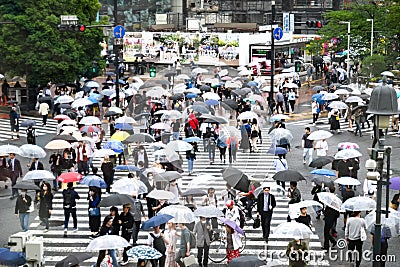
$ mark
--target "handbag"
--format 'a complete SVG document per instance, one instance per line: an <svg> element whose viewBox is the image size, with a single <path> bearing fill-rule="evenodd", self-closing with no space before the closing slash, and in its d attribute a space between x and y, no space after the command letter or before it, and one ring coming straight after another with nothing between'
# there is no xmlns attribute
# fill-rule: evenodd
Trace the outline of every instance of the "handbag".
<svg viewBox="0 0 400 267"><path fill-rule="evenodd" d="M361 241L365 241L367 239L367 235L365 230L366 229L362 228L360 230L360 237Z"/></svg>
<svg viewBox="0 0 400 267"><path fill-rule="evenodd" d="M27 213L30 213L34 211L34 207L35 205L33 201L32 201L30 206L28 210L27 209Z"/></svg>
<svg viewBox="0 0 400 267"><path fill-rule="evenodd" d="M100 216L100 208L98 207L94 207L96 208L89 208L89 216Z"/></svg>
<svg viewBox="0 0 400 267"><path fill-rule="evenodd" d="M194 255L190 255L190 256L183 258L183 262L185 266L190 266L194 264L198 264L197 263L196 259Z"/></svg>
<svg viewBox="0 0 400 267"><path fill-rule="evenodd" d="M261 224L261 221L258 215L254 221L253 226L254 230L255 229L259 228Z"/></svg>

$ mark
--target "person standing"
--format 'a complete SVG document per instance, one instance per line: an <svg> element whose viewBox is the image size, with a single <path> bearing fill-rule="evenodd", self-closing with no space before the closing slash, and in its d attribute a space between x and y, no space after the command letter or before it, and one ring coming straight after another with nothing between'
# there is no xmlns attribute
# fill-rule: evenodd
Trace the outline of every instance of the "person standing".
<svg viewBox="0 0 400 267"><path fill-rule="evenodd" d="M132 197L136 200L132 203L132 205L131 212L133 216L134 223L133 224L132 231L132 235L133 245L135 246L137 243L138 239L138 235L140 228L141 223L141 219L142 217L146 218L145 217L143 206L140 200L135 196Z"/></svg>
<svg viewBox="0 0 400 267"><path fill-rule="evenodd" d="M64 219L64 237L67 237L68 226L70 215L72 215L73 221L73 231L76 232L78 231L77 221L76 204L76 199L80 199L80 197L78 193L74 190L72 182L68 182L70 183L67 183L67 189L64 189L62 193L63 195L63 199Z"/></svg>
<svg viewBox="0 0 400 267"><path fill-rule="evenodd" d="M22 169L21 165L19 160L15 158L15 154L14 153L10 153L8 163L8 167L10 171L10 175L12 190L12 195L9 199L13 199L18 196L18 189L15 189L14 186L16 183L18 178L23 176Z"/></svg>
<svg viewBox="0 0 400 267"><path fill-rule="evenodd" d="M175 259L176 257L176 247L177 239L178 235L176 229L176 224L169 220L168 224L168 228L165 232L166 237L169 241L169 243L167 246L167 252L165 266L168 267L176 267Z"/></svg>
<svg viewBox="0 0 400 267"><path fill-rule="evenodd" d="M180 248L177 254L176 255L176 263L181 267L185 267L185 265L182 261L183 258L191 256L190 255L190 250L191 236L189 231L185 225L186 224L180 223L178 225L181 230ZM164 265L159 265L162 266Z"/></svg>
<svg viewBox="0 0 400 267"><path fill-rule="evenodd" d="M121 226L121 237L123 237L129 244L132 235L132 231L134 223L134 219L130 211L131 209L131 204L128 203L123 205L123 212L120 214L118 222ZM131 247L124 247L123 255L123 259L121 265L123 266L127 264L128 262L128 256L126 252Z"/></svg>
<svg viewBox="0 0 400 267"><path fill-rule="evenodd" d="M192 149L187 151L186 152L186 157L188 161L188 174L191 175L192 175L193 171L194 160L196 159L196 152L198 152L197 145L198 144L194 142L192 143L188 143L192 145Z"/></svg>
<svg viewBox="0 0 400 267"><path fill-rule="evenodd" d="M198 262L198 264L202 267L207 267L208 265L208 259L210 242L210 232L211 226L209 222L208 223L205 217L200 217L200 220L196 223L194 227L194 231L193 231L196 237L196 246L198 250L197 256Z"/></svg>
<svg viewBox="0 0 400 267"><path fill-rule="evenodd" d="M351 214L351 217L347 220L345 230L345 238L348 243L348 252L351 252L349 257L351 262L356 262L356 267L359 267L362 259L362 248L364 239L362 231L363 231L366 239L366 223L364 219L360 217L362 211L356 211ZM355 259L351 256L357 256Z"/></svg>
<svg viewBox="0 0 400 267"><path fill-rule="evenodd" d="M91 237L95 237L99 230L100 226L100 220L101 218L100 209L98 206L101 200L101 193L100 188L94 187L90 187L89 190L88 198L87 198L89 201L88 205L89 219L89 227L92 234Z"/></svg>
<svg viewBox="0 0 400 267"><path fill-rule="evenodd" d="M323 140L318 140L315 144L315 148L317 156L320 157L327 156L328 151L329 147L327 142L326 139L321 139Z"/></svg>
<svg viewBox="0 0 400 267"><path fill-rule="evenodd" d="M217 145L219 149L220 155L220 160L222 164L222 161L225 165L226 161L226 153L227 145L226 140L227 142L227 136L224 131L220 131L220 134L217 140Z"/></svg>
<svg viewBox="0 0 400 267"><path fill-rule="evenodd" d="M11 109L9 116L10 120L11 132L11 138L13 141L14 137L14 131L16 134L16 139L19 139L19 117L20 117L15 106Z"/></svg>
<svg viewBox="0 0 400 267"><path fill-rule="evenodd" d="M32 203L32 198L28 195L27 194L27 190L21 190L20 194L17 199L15 207L15 215L19 218L21 227L24 232L28 231L29 217L30 213L29 210Z"/></svg>
<svg viewBox="0 0 400 267"><path fill-rule="evenodd" d="M39 109L38 113L42 116L42 126L46 126L47 122L47 120L49 112L50 109L48 104L46 102L42 102L41 104L40 102Z"/></svg>
<svg viewBox="0 0 400 267"><path fill-rule="evenodd" d="M107 184L106 193L110 193L111 187L112 182L113 184L114 174L114 170L113 163L110 161L108 156L105 156L101 165L101 168L103 175L105 183Z"/></svg>
<svg viewBox="0 0 400 267"><path fill-rule="evenodd" d="M305 130L305 132L302 137L303 158L303 164L306 164L307 162L307 157L308 159L308 165L311 164L311 163L313 159L313 155L314 145L313 141L308 139L308 137L311 133L310 127L306 127Z"/></svg>
<svg viewBox="0 0 400 267"><path fill-rule="evenodd" d="M268 243L268 240L270 232L270 225L272 217L273 211L276 205L275 197L270 192L270 187L263 187L263 193L258 194L257 205L257 213L259 217L261 214L261 222L263 233L263 237Z"/></svg>
<svg viewBox="0 0 400 267"><path fill-rule="evenodd" d="M85 175L87 175L89 170L88 167L88 156L87 149L86 145L84 145L82 140L80 140L78 145L75 150L76 156L77 165L78 169L78 173Z"/></svg>
<svg viewBox="0 0 400 267"><path fill-rule="evenodd" d="M37 196L39 203L39 217L41 221L41 222L45 224L45 227L44 232L48 232L49 228L49 219L51 215L52 209L53 200L53 196L51 192L51 187L49 183L45 181L44 181L42 185L41 191L39 192Z"/></svg>
<svg viewBox="0 0 400 267"><path fill-rule="evenodd" d="M159 267L164 267L165 265L166 257L165 252L166 254L166 247L169 243L169 241L166 237L161 231L160 226L156 226L154 227L153 228L153 232L150 232L148 236L148 240L147 242L148 246L152 247L158 251L162 255L161 257L157 259L151 260L151 263L152 267L157 267L157 262Z"/></svg>

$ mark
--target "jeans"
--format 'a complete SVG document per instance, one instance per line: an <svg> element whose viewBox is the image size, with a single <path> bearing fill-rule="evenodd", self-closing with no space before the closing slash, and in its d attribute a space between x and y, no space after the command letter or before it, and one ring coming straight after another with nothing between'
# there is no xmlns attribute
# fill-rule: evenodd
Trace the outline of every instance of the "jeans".
<svg viewBox="0 0 400 267"><path fill-rule="evenodd" d="M179 136L181 134L178 132L173 132L172 135L173 140L179 140Z"/></svg>
<svg viewBox="0 0 400 267"><path fill-rule="evenodd" d="M112 260L112 263L113 267L118 267L118 265L119 267L117 258L116 254L116 250L115 249L111 249L109 250L108 251L110 256Z"/></svg>
<svg viewBox="0 0 400 267"><path fill-rule="evenodd" d="M72 215L73 221L73 225L74 229L77 229L77 219L76 208L64 208L64 218L65 216L64 225L64 229L68 229L68 226L70 215Z"/></svg>
<svg viewBox="0 0 400 267"><path fill-rule="evenodd" d="M31 214L27 212L28 213L19 213L20 224L22 229L25 231L28 231L29 215Z"/></svg>
<svg viewBox="0 0 400 267"><path fill-rule="evenodd" d="M306 160L308 156L308 164L310 164L312 162L313 158L313 148L304 148L303 151L303 161L307 161Z"/></svg>
<svg viewBox="0 0 400 267"><path fill-rule="evenodd" d="M194 160L193 158L189 159L188 160L188 172L191 173L193 172L193 168Z"/></svg>
<svg viewBox="0 0 400 267"><path fill-rule="evenodd" d="M355 134L356 136L358 131L359 133L361 138L362 135L361 126L359 122L356 122L356 127Z"/></svg>

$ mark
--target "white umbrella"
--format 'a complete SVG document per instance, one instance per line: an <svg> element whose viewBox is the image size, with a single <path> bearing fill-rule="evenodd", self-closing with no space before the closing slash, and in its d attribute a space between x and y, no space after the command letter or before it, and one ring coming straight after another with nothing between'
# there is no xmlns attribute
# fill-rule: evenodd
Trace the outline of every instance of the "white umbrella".
<svg viewBox="0 0 400 267"><path fill-rule="evenodd" d="M201 90L197 88L188 88L190 89L186 89L185 92L185 93L189 93L200 94L201 92Z"/></svg>
<svg viewBox="0 0 400 267"><path fill-rule="evenodd" d="M120 100L121 98L125 98L125 93L123 92L119 92L119 96ZM110 98L113 99L111 98L116 98L117 94L116 96L116 92L115 92L108 97Z"/></svg>
<svg viewBox="0 0 400 267"><path fill-rule="evenodd" d="M169 200L175 198L175 196L172 192L164 190L160 190L154 189L149 194L148 193L146 197L153 198L159 200Z"/></svg>
<svg viewBox="0 0 400 267"><path fill-rule="evenodd" d="M203 68L197 67L199 68L194 68L192 71L192 76L193 74L196 75L200 73L207 73L208 71L208 70Z"/></svg>
<svg viewBox="0 0 400 267"><path fill-rule="evenodd" d="M350 177L341 177L337 179L334 182L339 184L351 186L357 186L361 184L357 179Z"/></svg>
<svg viewBox="0 0 400 267"><path fill-rule="evenodd" d="M103 89L101 93L102 94L107 96L111 96L111 95L115 94L115 90L113 89Z"/></svg>
<svg viewBox="0 0 400 267"><path fill-rule="evenodd" d="M346 200L341 206L341 210L348 211L370 211L376 209L376 201L368 197L360 196L358 197L353 197Z"/></svg>
<svg viewBox="0 0 400 267"><path fill-rule="evenodd" d="M70 134L78 131L79 133L79 129L75 126L67 125L63 125L60 130L61 131L62 129L62 133L60 134L67 135L65 134Z"/></svg>
<svg viewBox="0 0 400 267"><path fill-rule="evenodd" d="M10 154L10 153L14 154L23 155L23 151L18 147L14 145L10 145L9 144L5 145L1 145L0 148L0 154Z"/></svg>
<svg viewBox="0 0 400 267"><path fill-rule="evenodd" d="M296 89L298 88L298 85L294 83L288 82L290 83L286 83L282 86L283 88Z"/></svg>
<svg viewBox="0 0 400 267"><path fill-rule="evenodd" d="M330 131L322 130L318 130L313 132L307 137L307 139L312 140L319 140L326 139L332 137L332 133L328 132Z"/></svg>
<svg viewBox="0 0 400 267"><path fill-rule="evenodd" d="M328 192L319 192L321 193L317 193L318 198L320 202L321 202L325 205L335 210L339 211L342 204L342 203L341 199L336 196L335 194Z"/></svg>
<svg viewBox="0 0 400 267"><path fill-rule="evenodd" d="M282 223L276 227L273 231L274 234L283 236L287 238L302 239L309 239L313 233L309 227L304 224L291 221L293 222L286 222Z"/></svg>
<svg viewBox="0 0 400 267"><path fill-rule="evenodd" d="M348 105L341 101L335 101L331 102L328 106L329 108L334 109L347 109L348 107Z"/></svg>
<svg viewBox="0 0 400 267"><path fill-rule="evenodd" d="M340 95L348 95L351 93L347 90L343 89L337 89L335 92L335 94Z"/></svg>
<svg viewBox="0 0 400 267"><path fill-rule="evenodd" d="M122 117L117 118L115 121L116 124L120 123L124 123L133 124L137 122L134 119L134 118L126 116L122 116Z"/></svg>
<svg viewBox="0 0 400 267"><path fill-rule="evenodd" d="M122 248L130 246L130 244L126 239L121 237L117 235L105 235L96 238L92 240L89 244L86 249L88 251L95 251L113 249L122 249Z"/></svg>
<svg viewBox="0 0 400 267"><path fill-rule="evenodd" d="M190 80L190 77L188 75L184 74L180 74L176 76L175 79L184 80Z"/></svg>
<svg viewBox="0 0 400 267"><path fill-rule="evenodd" d="M222 128L228 136L233 137L237 137L240 141L241 139L241 131L235 127L233 126L229 126L229 125L227 126L223 126L223 128Z"/></svg>
<svg viewBox="0 0 400 267"><path fill-rule="evenodd" d="M133 96L133 95L137 94L137 90L136 90L132 88L129 88L124 91L125 95L129 96Z"/></svg>
<svg viewBox="0 0 400 267"><path fill-rule="evenodd" d="M89 81L83 86L91 88L98 88L100 87L99 83L98 83L95 81Z"/></svg>
<svg viewBox="0 0 400 267"><path fill-rule="evenodd" d="M245 112L238 114L240 115L236 118L239 120L252 120L254 118L258 118L258 115L255 113L251 111L245 111Z"/></svg>
<svg viewBox="0 0 400 267"><path fill-rule="evenodd" d="M110 149L98 149L100 150L96 150L92 155L93 158L103 158L107 156L111 156L116 154L117 153Z"/></svg>
<svg viewBox="0 0 400 267"><path fill-rule="evenodd" d="M49 171L45 170L35 170L27 172L23 178L24 181L29 180L54 180L55 178L53 174Z"/></svg>
<svg viewBox="0 0 400 267"><path fill-rule="evenodd" d="M208 188L210 184L218 180L215 176L208 174L201 174L196 177L197 178L192 179L190 183L189 184L188 188Z"/></svg>
<svg viewBox="0 0 400 267"><path fill-rule="evenodd" d="M289 204L289 214L292 219L294 219L301 215L300 214L300 209L305 208L303 207L307 208L307 214L310 214L315 213L323 209L323 205L320 203L316 201L312 200L306 200L298 203L293 204Z"/></svg>
<svg viewBox="0 0 400 267"><path fill-rule="evenodd" d="M66 125L72 126L71 125L73 126L78 124L77 123L76 121L71 119L66 119L68 120L64 120L59 124L57 125L60 127L62 127Z"/></svg>
<svg viewBox="0 0 400 267"><path fill-rule="evenodd" d="M75 109L81 107L92 105L93 105L93 102L91 101L87 98L82 98L75 100L71 105L71 107Z"/></svg>
<svg viewBox="0 0 400 267"><path fill-rule="evenodd" d="M283 119L284 120L286 120L290 118L289 116L282 114L277 114L273 115L270 119L272 121L278 120L279 121Z"/></svg>
<svg viewBox="0 0 400 267"><path fill-rule="evenodd" d="M202 207L198 207L194 212L195 217L196 216L209 218L218 217L222 217L224 216L222 212L217 207L213 206L200 206Z"/></svg>
<svg viewBox="0 0 400 267"><path fill-rule="evenodd" d="M266 181L262 183L260 187L256 188L253 193L255 197L258 197L259 194L263 192L263 188L266 187L270 187L270 192L275 195L285 195L286 191L283 187L277 184L275 180L266 180Z"/></svg>
<svg viewBox="0 0 400 267"><path fill-rule="evenodd" d="M147 192L148 190L145 184L141 181L136 179L126 178L122 178L113 183L112 190L114 192L116 192L120 194L127 194L131 195L133 194L137 196Z"/></svg>
<svg viewBox="0 0 400 267"><path fill-rule="evenodd" d="M246 69L241 70L238 74L240 76L245 76L253 74L253 71Z"/></svg>
<svg viewBox="0 0 400 267"><path fill-rule="evenodd" d="M97 125L102 124L102 123L99 118L98 118L94 116L86 116L81 119L80 124L87 125Z"/></svg>
<svg viewBox="0 0 400 267"><path fill-rule="evenodd" d="M389 210L390 212L388 217L387 219L385 214L381 214L381 220L382 226L385 226L390 228L391 233L392 237L397 237L400 233L400 212L390 208ZM367 229L371 229L374 225L376 221L376 212L375 210L366 215L365 220Z"/></svg>
<svg viewBox="0 0 400 267"><path fill-rule="evenodd" d="M188 207L180 205L172 205L164 208L159 211L158 215L164 214L168 214L175 217L171 220L175 223L191 223L195 221L195 217L193 213Z"/></svg>
<svg viewBox="0 0 400 267"><path fill-rule="evenodd" d="M358 150L354 149L343 149L345 150L338 151L335 155L335 159L344 159L357 158L362 156L362 155Z"/></svg>
<svg viewBox="0 0 400 267"><path fill-rule="evenodd" d="M357 89L354 89L351 93L351 95L361 95L361 91Z"/></svg>
<svg viewBox="0 0 400 267"><path fill-rule="evenodd" d="M219 95L215 93L211 92L206 92L208 93L205 93L202 95L203 99L213 99L219 101L221 99Z"/></svg>
<svg viewBox="0 0 400 267"><path fill-rule="evenodd" d="M335 93L326 93L328 94L324 94L321 99L324 100L329 100L327 101L331 100L339 98L339 97L340 96Z"/></svg>
<svg viewBox="0 0 400 267"><path fill-rule="evenodd" d="M68 95L64 95L59 97L56 99L57 102L61 104L66 103L70 103L74 101L74 97L73 99L72 97Z"/></svg>
<svg viewBox="0 0 400 267"><path fill-rule="evenodd" d="M112 111L118 113L119 114L123 114L123 110L121 108L117 107L112 107L108 108L108 111Z"/></svg>
<svg viewBox="0 0 400 267"><path fill-rule="evenodd" d="M163 122L158 122L160 123L156 123L151 126L152 129L159 129L163 130L168 129L170 128L170 124L169 126L168 124Z"/></svg>
<svg viewBox="0 0 400 267"><path fill-rule="evenodd" d="M273 130L272 130L270 134L271 139L276 141L281 139L284 138L288 139L290 142L293 138L293 136L289 130L284 128L277 128Z"/></svg>
<svg viewBox="0 0 400 267"><path fill-rule="evenodd" d="M176 140L169 142L166 147L166 151L170 150L175 151L187 151L192 149L193 148L192 145L184 141L180 140Z"/></svg>
<svg viewBox="0 0 400 267"><path fill-rule="evenodd" d="M230 72L226 69L222 69L224 70L219 71L219 73L218 73L220 77L227 76L229 73Z"/></svg>
<svg viewBox="0 0 400 267"><path fill-rule="evenodd" d="M64 140L51 140L45 147L46 149L50 149L59 150L67 148L71 148L71 144L68 142Z"/></svg>
<svg viewBox="0 0 400 267"><path fill-rule="evenodd" d="M237 82L229 81L228 80L225 84L225 88L240 88L243 86Z"/></svg>
<svg viewBox="0 0 400 267"><path fill-rule="evenodd" d="M46 152L40 147L36 145L30 144L25 144L20 147L23 153L22 155L23 157L34 158L45 158L46 156Z"/></svg>
<svg viewBox="0 0 400 267"><path fill-rule="evenodd" d="M352 103L356 102L361 103L363 102L362 98L358 96L352 96L348 97L345 101L347 103Z"/></svg>
<svg viewBox="0 0 400 267"><path fill-rule="evenodd" d="M176 110L169 110L163 114L165 115L163 116L169 117L167 118L174 119L172 118L178 119L182 118L183 114L182 116L182 113Z"/></svg>
<svg viewBox="0 0 400 267"><path fill-rule="evenodd" d="M395 77L395 76L392 72L388 71L383 71L381 74L382 76Z"/></svg>
<svg viewBox="0 0 400 267"><path fill-rule="evenodd" d="M169 92L165 90L161 87L153 87L153 88L146 92L146 96L148 97L161 98L161 96L166 95L170 94L169 93Z"/></svg>

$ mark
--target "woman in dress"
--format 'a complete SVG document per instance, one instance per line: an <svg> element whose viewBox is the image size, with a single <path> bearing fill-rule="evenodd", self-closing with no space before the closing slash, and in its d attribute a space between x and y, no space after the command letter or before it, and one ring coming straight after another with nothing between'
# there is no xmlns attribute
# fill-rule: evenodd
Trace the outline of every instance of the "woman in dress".
<svg viewBox="0 0 400 267"><path fill-rule="evenodd" d="M48 232L49 226L49 219L51 215L52 208L52 204L53 196L51 192L51 187L49 183L45 181L44 181L41 187L41 191L38 193L37 197L39 208L39 218L41 222L45 224L45 227L44 232Z"/></svg>
<svg viewBox="0 0 400 267"><path fill-rule="evenodd" d="M227 262L228 266L229 264L232 260L232 259L240 257L240 248L242 245L241 239L239 235L233 228L228 225L224 225L226 226L226 244Z"/></svg>
<svg viewBox="0 0 400 267"><path fill-rule="evenodd" d="M164 232L167 238L170 242L167 246L167 254L165 267L176 267L176 261L175 263L176 253L176 247L177 239L179 235L176 230L176 224L170 221L167 225L168 225L168 229Z"/></svg>

